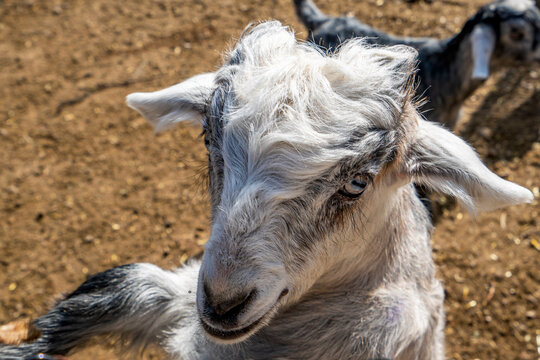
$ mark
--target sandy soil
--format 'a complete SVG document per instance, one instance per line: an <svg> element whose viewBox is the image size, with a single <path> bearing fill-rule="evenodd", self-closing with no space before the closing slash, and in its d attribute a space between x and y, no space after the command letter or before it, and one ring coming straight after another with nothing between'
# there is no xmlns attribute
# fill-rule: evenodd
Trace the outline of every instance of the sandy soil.
<svg viewBox="0 0 540 360"><path fill-rule="evenodd" d="M253 1L167 0L114 2L103 0L0 0L0 180L0 323L44 313L58 294L71 291L90 274L124 263L148 261L170 269L201 253L209 232L208 203L199 179L205 168L205 152L197 127L182 126L156 137L143 119L123 104L126 93L159 89L197 73L215 69L221 62L221 54L250 22L273 17L293 26L304 39L306 30L296 21L291 0ZM538 315L540 296L540 245L539 202L482 215L474 220L443 197L433 242L434 255L447 291L447 357L453 359L537 359L540 334ZM458 130L498 174L533 189L538 199L540 182L540 68L501 70L469 100ZM371 25L399 34L444 37L455 32L484 0L437 0L431 5L423 1L410 5L401 0L319 1L321 9L334 14L353 13ZM94 344L71 359L117 359L117 350ZM153 348L144 357L150 359L164 358Z"/></svg>

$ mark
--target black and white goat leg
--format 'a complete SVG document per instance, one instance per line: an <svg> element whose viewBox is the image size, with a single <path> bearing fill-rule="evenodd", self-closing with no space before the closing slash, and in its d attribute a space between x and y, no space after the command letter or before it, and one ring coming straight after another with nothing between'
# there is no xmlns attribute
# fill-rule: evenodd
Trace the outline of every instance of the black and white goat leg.
<svg viewBox="0 0 540 360"><path fill-rule="evenodd" d="M72 293L62 300L45 315L35 320L34 325L41 332L41 336L35 341L17 346L0 346L0 359L31 359L38 354L65 355L73 349L85 344L92 336L109 334L126 338L137 350L149 343L162 340L164 333L176 325L183 323L187 326L197 318L195 314L195 293L199 264L184 267L174 272L164 270L152 264L140 263L121 266L104 271L91 277Z"/></svg>

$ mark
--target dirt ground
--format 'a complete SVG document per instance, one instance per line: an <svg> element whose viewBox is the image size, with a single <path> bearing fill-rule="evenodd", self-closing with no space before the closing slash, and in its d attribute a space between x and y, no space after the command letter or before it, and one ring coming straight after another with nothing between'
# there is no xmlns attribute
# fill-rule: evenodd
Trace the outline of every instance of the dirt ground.
<svg viewBox="0 0 540 360"><path fill-rule="evenodd" d="M244 1L168 0L111 2L107 0L0 0L0 323L44 313L58 295L72 290L89 275L116 265L133 262L151 262L169 269L178 266L189 257L200 254L209 235L209 208L200 177L205 173L205 151L197 127L183 126L156 136L142 118L124 105L124 96L133 91L148 91L165 87L196 73L213 70L221 63L221 54L248 23L262 19L276 18L294 27L301 39L307 34L296 19L291 0ZM481 215L474 221L462 210L440 197L441 212L433 238L434 255L446 290L447 325L446 330L447 356L451 359L538 359L540 342L539 302L540 298L540 202ZM500 70L468 102L457 131L476 147L486 163L500 175L532 189L538 200L540 181L540 67ZM322 9L333 14L353 13L368 23L397 34L444 37L453 34L485 0L439 0L409 4L401 0L317 1ZM70 359L118 359L119 350L95 343ZM144 355L148 359L164 358L153 348Z"/></svg>

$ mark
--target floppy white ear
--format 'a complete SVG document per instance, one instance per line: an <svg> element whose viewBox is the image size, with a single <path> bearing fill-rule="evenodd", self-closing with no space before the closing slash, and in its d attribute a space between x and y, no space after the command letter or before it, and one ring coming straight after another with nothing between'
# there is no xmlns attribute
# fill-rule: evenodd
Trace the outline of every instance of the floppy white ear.
<svg viewBox="0 0 540 360"><path fill-rule="evenodd" d="M471 147L457 136L435 124L424 120L420 120L416 138L406 154L406 170L415 182L426 186L432 189L455 197L472 213L479 211L487 211L511 205L531 202L534 198L533 194L528 190L518 185L500 178L485 166Z"/></svg>
<svg viewBox="0 0 540 360"><path fill-rule="evenodd" d="M471 36L471 41L473 60L473 64L472 79L484 80L488 78L490 73L489 64L490 66L490 61L496 42L496 35L493 29L487 25L481 24L474 27Z"/></svg>
<svg viewBox="0 0 540 360"><path fill-rule="evenodd" d="M126 101L127 105L138 112L148 120L154 127L156 132L168 129L180 122L191 120L198 122L202 121L206 105L215 87L214 83L215 73L205 73L190 78L179 84L158 91L147 93L133 93L127 96Z"/></svg>

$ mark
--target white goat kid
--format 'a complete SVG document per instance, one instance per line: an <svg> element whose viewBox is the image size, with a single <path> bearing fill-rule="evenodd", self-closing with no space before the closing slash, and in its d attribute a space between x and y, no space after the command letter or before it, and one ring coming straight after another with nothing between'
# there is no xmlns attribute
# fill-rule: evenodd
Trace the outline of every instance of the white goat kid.
<svg viewBox="0 0 540 360"><path fill-rule="evenodd" d="M230 60L215 73L200 75L165 90L129 95L127 101L160 131L184 120L202 121L209 155L210 190L212 207L212 230L202 261L172 272L147 264L124 265L93 276L34 324L43 332L36 342L0 348L1 359L29 356L36 353L65 354L94 335L108 333L125 335L138 346L158 341L174 359L443 359L443 290L436 276L429 243L431 227L425 208L418 199L411 181L424 184L456 197L472 212L532 201L532 193L491 173L467 144L443 128L421 119L410 101L415 52L409 47L371 48L356 40L342 46L339 53L327 56L309 45L296 42L293 34L276 22L267 22L246 32L230 55Z"/></svg>

